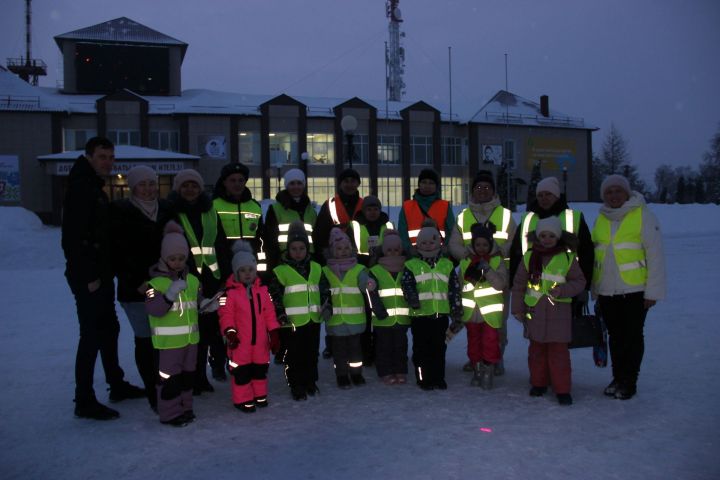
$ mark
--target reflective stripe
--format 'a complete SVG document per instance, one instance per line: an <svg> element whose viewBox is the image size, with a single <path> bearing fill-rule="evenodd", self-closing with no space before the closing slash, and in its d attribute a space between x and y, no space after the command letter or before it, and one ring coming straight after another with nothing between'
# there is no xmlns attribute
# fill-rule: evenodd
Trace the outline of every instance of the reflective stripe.
<svg viewBox="0 0 720 480"><path fill-rule="evenodd" d="M190 250L193 255L197 255L201 254L206 255L210 255L215 253L215 249L212 247L203 247L198 246L194 247L190 247L192 248Z"/></svg>
<svg viewBox="0 0 720 480"><path fill-rule="evenodd" d="M419 300L446 300L447 298L446 294L442 293L429 292L419 293Z"/></svg>
<svg viewBox="0 0 720 480"><path fill-rule="evenodd" d="M258 264L256 269L258 272L262 272L267 271L267 265L265 264Z"/></svg>
<svg viewBox="0 0 720 480"><path fill-rule="evenodd" d="M315 292L319 292L319 286L315 285L300 284L298 285L292 285L284 288L284 293L291 293L308 292L306 291Z"/></svg>
<svg viewBox="0 0 720 480"><path fill-rule="evenodd" d="M488 313L501 312L503 311L503 304L490 304L492 305L488 305L481 307L480 308L480 313L483 315L487 315Z"/></svg>
<svg viewBox="0 0 720 480"><path fill-rule="evenodd" d="M532 289L527 289L526 291L526 295L528 295L537 299L541 298L543 295L541 291L540 290Z"/></svg>
<svg viewBox="0 0 720 480"><path fill-rule="evenodd" d="M333 307L333 315L354 314L360 314L365 312L365 311L364 307L345 307L337 308Z"/></svg>
<svg viewBox="0 0 720 480"><path fill-rule="evenodd" d="M463 232L462 237L463 240L472 240L472 233L470 232Z"/></svg>
<svg viewBox="0 0 720 480"><path fill-rule="evenodd" d="M225 306L227 301L227 297L225 296L221 296L218 300L219 306Z"/></svg>
<svg viewBox="0 0 720 480"><path fill-rule="evenodd" d="M217 271L219 267L217 262L212 264L208 265L208 268L213 272Z"/></svg>
<svg viewBox="0 0 720 480"><path fill-rule="evenodd" d="M420 231L420 229L415 229L417 230L408 230L408 236L411 237L417 237Z"/></svg>
<svg viewBox="0 0 720 480"><path fill-rule="evenodd" d="M575 233L574 230L574 213L572 209L566 209L565 212L565 227L564 229L566 232Z"/></svg>
<svg viewBox="0 0 720 480"><path fill-rule="evenodd" d="M448 276L440 273L434 272L430 272L416 276L416 282L421 282L429 280L439 280L447 283L449 280Z"/></svg>
<svg viewBox="0 0 720 480"><path fill-rule="evenodd" d="M409 308L405 307L400 307L396 308L391 308L387 309L388 316L408 316L410 312Z"/></svg>
<svg viewBox="0 0 720 480"><path fill-rule="evenodd" d="M523 256L527 252L528 248L528 244L527 235L529 231L531 221L535 214L532 212L528 212L523 221L521 233L521 245Z"/></svg>
<svg viewBox="0 0 720 480"><path fill-rule="evenodd" d="M277 225L280 232L288 232L290 224L288 223L284 224ZM304 223L304 228L307 234L313 233L312 232L314 227L310 224Z"/></svg>
<svg viewBox="0 0 720 480"><path fill-rule="evenodd" d="M643 248L643 245L641 243L629 242L625 242L621 243L613 244L614 249L631 249L638 250ZM606 247L605 244L604 247Z"/></svg>
<svg viewBox="0 0 720 480"><path fill-rule="evenodd" d="M476 303L471 299L462 297L462 304L464 307L473 308L475 307Z"/></svg>
<svg viewBox="0 0 720 480"><path fill-rule="evenodd" d="M387 288L389 289L384 289L378 290L378 293L380 297L402 296L403 292L401 288Z"/></svg>
<svg viewBox="0 0 720 480"><path fill-rule="evenodd" d="M230 360L228 360L229 367L236 368L240 365Z"/></svg>
<svg viewBox="0 0 720 480"><path fill-rule="evenodd" d="M337 225L341 223L338 216L337 209L335 204L335 200L333 197L328 203L329 211L330 215L334 224Z"/></svg>
<svg viewBox="0 0 720 480"><path fill-rule="evenodd" d="M507 240L509 237L507 233L503 232L496 232L493 236L494 239L498 239Z"/></svg>
<svg viewBox="0 0 720 480"><path fill-rule="evenodd" d="M159 336L166 336L188 334L198 331L198 324L193 324L195 325L191 325L168 327L156 327L152 328L152 334Z"/></svg>
<svg viewBox="0 0 720 480"><path fill-rule="evenodd" d="M178 301L174 302L170 310L175 311L187 309L197 309L197 302L195 301L183 301L177 302Z"/></svg>
<svg viewBox="0 0 720 480"><path fill-rule="evenodd" d="M362 361L359 362L348 362L348 366L351 368L356 368L364 366Z"/></svg>
<svg viewBox="0 0 720 480"><path fill-rule="evenodd" d="M497 294L502 294L503 292L492 287L487 287L489 288L480 288L475 290L474 293L474 297L476 298L480 298Z"/></svg>
<svg viewBox="0 0 720 480"><path fill-rule="evenodd" d="M541 275L541 280L553 281L557 283L565 283L566 281L565 277L561 275L557 275L544 272Z"/></svg>
<svg viewBox="0 0 720 480"><path fill-rule="evenodd" d="M472 283L465 283L463 287L463 292L469 292L474 290L474 287Z"/></svg>
<svg viewBox="0 0 720 480"><path fill-rule="evenodd" d="M618 266L619 271L627 271L646 267L646 262L644 261L634 261L636 262L631 262L623 264Z"/></svg>
<svg viewBox="0 0 720 480"><path fill-rule="evenodd" d="M263 251L261 251L257 253L257 256L258 260L266 260L266 253Z"/></svg>
<svg viewBox="0 0 720 480"><path fill-rule="evenodd" d="M158 371L160 377L166 380L170 378L171 375L168 374L162 371Z"/></svg>
<svg viewBox="0 0 720 480"><path fill-rule="evenodd" d="M295 307L285 308L286 315L299 315L313 313L320 313L320 307L316 305L311 305L307 307Z"/></svg>
<svg viewBox="0 0 720 480"><path fill-rule="evenodd" d="M508 240L508 231L509 225L511 218L510 210L503 208L502 228L496 232L492 238Z"/></svg>
<svg viewBox="0 0 720 480"><path fill-rule="evenodd" d="M153 288L151 288L146 291L146 296L151 299L155 297L155 289Z"/></svg>
<svg viewBox="0 0 720 480"><path fill-rule="evenodd" d="M227 235L226 234L226 238L230 240L237 240L242 238L241 236Z"/></svg>
<svg viewBox="0 0 720 480"><path fill-rule="evenodd" d="M359 289L355 287L337 287L335 288L330 288L330 291L332 295L343 294L355 294L359 293Z"/></svg>
<svg viewBox="0 0 720 480"><path fill-rule="evenodd" d="M282 235L279 235L278 238L278 242L281 243L287 243L288 237L288 235L286 234Z"/></svg>

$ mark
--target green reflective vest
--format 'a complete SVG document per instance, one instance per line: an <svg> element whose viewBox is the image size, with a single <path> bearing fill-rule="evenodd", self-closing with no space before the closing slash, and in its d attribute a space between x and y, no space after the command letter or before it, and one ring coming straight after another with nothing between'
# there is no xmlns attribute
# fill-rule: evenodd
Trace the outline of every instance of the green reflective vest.
<svg viewBox="0 0 720 480"><path fill-rule="evenodd" d="M278 241L280 252L287 250L287 243L289 227L292 222L299 220L303 221L305 230L307 234L311 253L315 251L312 238L313 229L317 219L317 213L311 204L306 207L302 219L296 210L285 208L281 203L277 202L271 205L274 211L277 221L279 234Z"/></svg>
<svg viewBox="0 0 720 480"><path fill-rule="evenodd" d="M201 242L199 242L190 222L185 213L180 213L179 217L187 239L190 246L190 251L194 258L197 273L201 275L203 265L206 265L210 270L214 278L219 279L220 275L219 266L216 258L215 243L217 235L217 214L213 208L208 211L202 213L201 218L203 233Z"/></svg>
<svg viewBox="0 0 720 480"><path fill-rule="evenodd" d="M504 244L509 238L509 232L511 217L511 211L499 205L498 204L493 211L488 220L495 225L496 231L493 235L494 241L500 246ZM465 208L458 216L456 221L457 227L462 235L463 242L465 246L470 246L472 239L471 228L475 223L479 223L470 208Z"/></svg>
<svg viewBox="0 0 720 480"><path fill-rule="evenodd" d="M531 307L535 306L543 295L550 297L549 292L555 286L566 283L566 277L568 272L575 257L575 253L569 252L562 252L553 256L546 266L543 267L539 284L533 284L528 281L524 299L525 304ZM529 273L529 263L532 252L532 249L523 256L524 264ZM572 299L568 297L561 298L551 297L553 302L570 303Z"/></svg>
<svg viewBox="0 0 720 480"><path fill-rule="evenodd" d="M378 327L389 327L396 324L405 325L410 325L409 308L404 298L401 286L402 272L398 273L395 277L383 267L379 265L375 265L369 269L378 281L378 293L384 306L388 313L388 317L382 320L378 319L373 312L372 319L372 325Z"/></svg>
<svg viewBox="0 0 720 480"><path fill-rule="evenodd" d="M463 309L463 321L468 322L477 306L485 322L493 328L500 328L502 324L504 304L503 290L497 290L484 278L481 282L475 283L463 280L463 291L462 295ZM461 261L459 266L461 278L464 279L467 269L471 262L470 258L466 258ZM496 271L502 260L501 256L497 255L491 257L489 263L492 269Z"/></svg>
<svg viewBox="0 0 720 480"><path fill-rule="evenodd" d="M450 314L450 305L448 296L449 288L449 277L453 267L452 262L446 258L440 258L433 269L429 264L419 258L414 258L406 262L405 267L411 271L415 278L420 302L420 309L411 309L411 316L425 316L437 314Z"/></svg>
<svg viewBox="0 0 720 480"><path fill-rule="evenodd" d="M524 254L532 247L532 243L528 240L527 235L536 230L537 222L539 218L537 214L533 212L526 212L523 216L520 226L521 243L522 253ZM571 209L565 209L557 216L564 231L577 235L579 231L580 227L581 212Z"/></svg>
<svg viewBox="0 0 720 480"><path fill-rule="evenodd" d="M353 237L358 254L363 255L370 255L370 249L381 245L384 237L385 230L394 228L392 223L388 222L381 226L379 235L371 236L366 226L361 224L353 219L350 225L351 232L347 232Z"/></svg>
<svg viewBox="0 0 720 480"><path fill-rule="evenodd" d="M149 316L149 321L151 329L153 347L159 350L180 348L199 342L199 335L197 302L199 286L199 279L190 273L186 278L187 288L180 292L169 311L161 317ZM146 294L150 299L157 295L164 295L172 283L171 279L167 277L155 277L149 281L149 288Z"/></svg>
<svg viewBox="0 0 720 480"><path fill-rule="evenodd" d="M331 318L328 322L328 326L335 326L343 324L364 324L366 320L363 294L359 288L359 275L365 268L362 264L357 264L346 272L346 273L341 281L329 267L325 266L322 270L329 282L330 286L332 307L333 313Z"/></svg>
<svg viewBox="0 0 720 480"><path fill-rule="evenodd" d="M256 200L251 200L237 204L221 198L214 198L213 205L222 223L226 235L229 240L246 239L254 239L258 229L262 214L262 210L260 205Z"/></svg>
<svg viewBox="0 0 720 480"><path fill-rule="evenodd" d="M623 218L615 235L611 236L611 221L601 213L596 220L592 233L592 239L595 245L595 258L592 282L595 286L601 279L605 257L608 249L612 248L617 266L622 280L629 285L644 285L647 280L647 268L645 250L642 244L642 208L638 207L632 210Z"/></svg>
<svg viewBox="0 0 720 480"><path fill-rule="evenodd" d="M305 325L311 321L321 323L320 316L321 304L319 286L322 270L318 263L311 261L309 274L307 280L293 268L288 265L283 264L273 269L277 279L284 288L282 303L289 321L296 327Z"/></svg>

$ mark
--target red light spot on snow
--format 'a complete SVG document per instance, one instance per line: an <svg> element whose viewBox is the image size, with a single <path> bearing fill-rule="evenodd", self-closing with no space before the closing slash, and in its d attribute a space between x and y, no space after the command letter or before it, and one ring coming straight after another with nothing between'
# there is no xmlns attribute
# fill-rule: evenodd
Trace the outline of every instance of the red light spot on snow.
<svg viewBox="0 0 720 480"><path fill-rule="evenodd" d="M480 430L481 431L485 433L492 433L493 430L491 428L481 427Z"/></svg>

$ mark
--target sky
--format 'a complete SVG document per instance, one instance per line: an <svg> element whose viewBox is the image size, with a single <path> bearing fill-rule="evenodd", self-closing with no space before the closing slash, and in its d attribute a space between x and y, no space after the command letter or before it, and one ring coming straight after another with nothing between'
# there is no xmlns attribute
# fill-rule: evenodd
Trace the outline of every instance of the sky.
<svg viewBox="0 0 720 480"><path fill-rule="evenodd" d="M505 54L510 92L538 102L541 95L549 95L551 108L600 128L593 136L593 149L598 152L612 123L628 142L631 158L645 180L651 183L655 169L661 164L698 166L713 134L720 130L720 54L720 2L716 0L504 0L400 0L406 57L404 101L422 100L448 113L450 103L449 46L452 53L452 111L474 113L505 85ZM33 2L33 56L47 62L49 75L41 80L41 86L57 86L60 55L53 36L124 16L189 44L182 71L182 89L199 88L254 94L281 94L321 97L385 99L384 42L388 40L385 0L269 0L155 1L37 0ZM0 0L0 59L25 55L24 0Z"/></svg>

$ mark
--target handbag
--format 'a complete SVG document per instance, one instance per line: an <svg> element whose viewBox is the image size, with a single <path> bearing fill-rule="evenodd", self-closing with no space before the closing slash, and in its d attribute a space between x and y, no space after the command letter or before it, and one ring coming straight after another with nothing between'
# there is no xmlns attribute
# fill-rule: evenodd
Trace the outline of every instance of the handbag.
<svg viewBox="0 0 720 480"><path fill-rule="evenodd" d="M598 347L602 345L603 341L603 327L601 319L599 315L590 314L586 303L580 314L573 315L571 327L572 329L572 339L568 346L570 349L579 348Z"/></svg>

